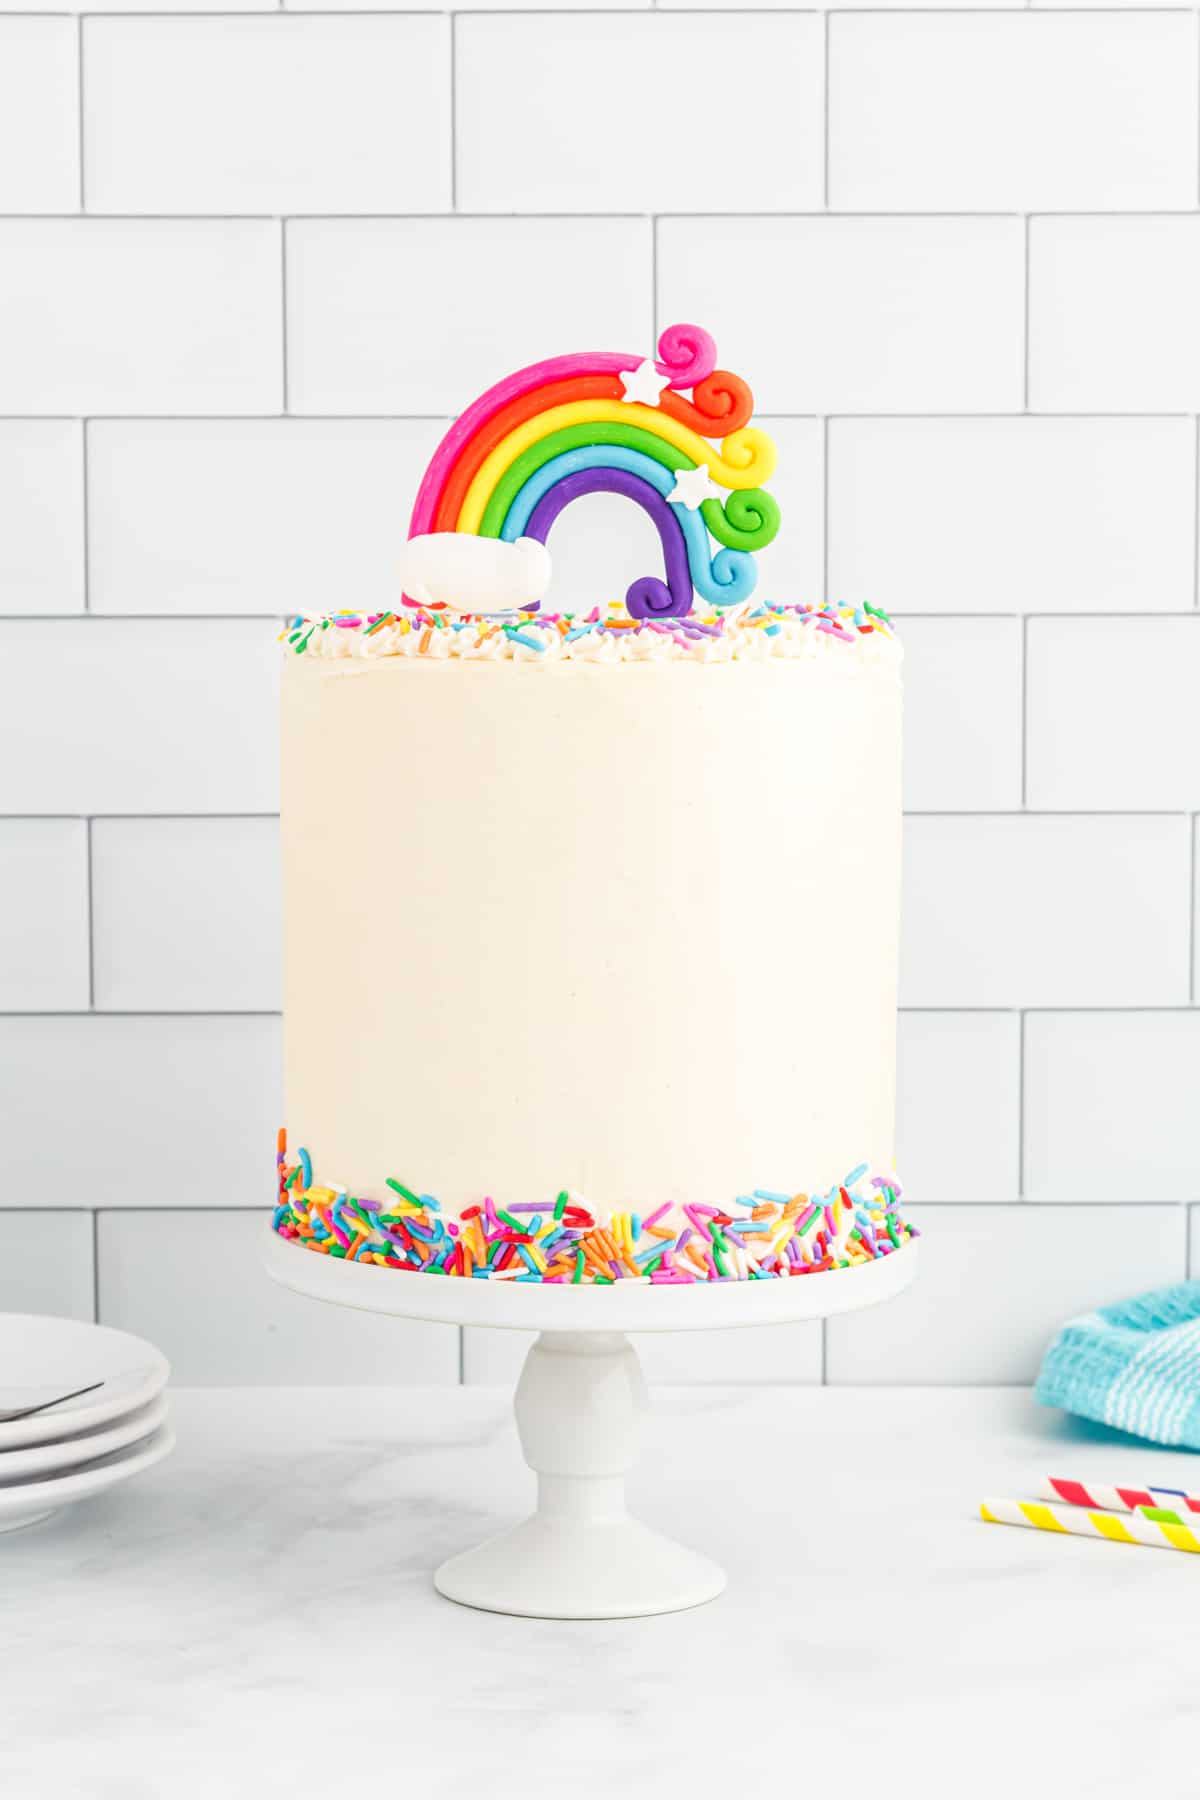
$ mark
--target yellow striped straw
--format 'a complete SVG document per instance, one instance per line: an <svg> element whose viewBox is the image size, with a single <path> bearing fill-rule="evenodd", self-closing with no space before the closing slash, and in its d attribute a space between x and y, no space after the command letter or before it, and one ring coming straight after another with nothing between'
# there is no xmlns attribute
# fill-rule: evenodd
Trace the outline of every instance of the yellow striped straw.
<svg viewBox="0 0 1200 1800"><path fill-rule="evenodd" d="M1005 1499L989 1499L980 1503L981 1516L985 1521L1104 1539L1120 1543L1200 1553L1200 1532L1183 1523L1179 1515L1167 1509L1142 1509L1127 1516L1067 1506L1052 1506L1042 1502L1029 1502Z"/></svg>

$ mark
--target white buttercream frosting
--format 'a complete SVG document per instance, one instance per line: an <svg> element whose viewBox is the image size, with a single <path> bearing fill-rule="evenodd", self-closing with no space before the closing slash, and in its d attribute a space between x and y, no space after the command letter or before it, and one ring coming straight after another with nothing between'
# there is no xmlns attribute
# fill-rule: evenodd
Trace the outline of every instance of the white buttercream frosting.
<svg viewBox="0 0 1200 1800"><path fill-rule="evenodd" d="M542 1201L562 1189L585 1194L597 1219L691 1205L723 1210L752 1189L823 1194L859 1164L892 1169L900 819L900 650L879 613L755 608L690 636L710 615L624 630L605 619L433 620L429 614L299 621L289 630L284 687L285 1039L289 1136L353 1194L384 1201L389 1175L437 1197L448 1220L490 1195L498 1207Z"/></svg>

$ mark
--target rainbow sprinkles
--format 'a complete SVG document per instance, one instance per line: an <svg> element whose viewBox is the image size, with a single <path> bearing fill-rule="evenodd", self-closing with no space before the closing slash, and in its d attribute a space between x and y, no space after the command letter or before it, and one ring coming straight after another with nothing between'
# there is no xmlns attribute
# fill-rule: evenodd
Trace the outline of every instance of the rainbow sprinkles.
<svg viewBox="0 0 1200 1800"><path fill-rule="evenodd" d="M709 611L675 618L633 620L617 604L582 616L551 613L506 618L484 615L450 615L434 609L417 608L366 614L350 612L294 619L281 636L294 654L336 659L394 657L423 659L510 660L550 665L567 661L606 663L673 661L713 662L853 654L875 661L887 659L898 667L901 653L888 614L868 604L857 607L760 605L723 612Z"/></svg>
<svg viewBox="0 0 1200 1800"><path fill-rule="evenodd" d="M900 1214L901 1186L894 1176L872 1176L863 1163L825 1193L792 1195L761 1189L737 1197L728 1210L700 1204L661 1204L646 1214L614 1213L603 1223L581 1197L563 1189L553 1200L498 1206L490 1196L447 1219L438 1201L389 1176L387 1201L352 1195L344 1188L315 1184L309 1151L301 1147L289 1164L286 1132L280 1130L277 1151L279 1188L273 1223L276 1233L320 1254L406 1271L453 1277L566 1285L610 1285L630 1281L653 1285L685 1285L796 1277L860 1266L895 1253L919 1233Z"/></svg>
<svg viewBox="0 0 1200 1800"><path fill-rule="evenodd" d="M642 508L657 528L663 554L664 578L649 574L632 582L624 601L632 619L677 618L691 612L694 595L716 608L747 601L758 579L754 552L773 541L780 524L779 506L762 485L774 471L777 449L768 435L750 425L753 395L740 376L716 368L716 342L700 327L675 324L659 336L657 361L622 353L587 352L550 358L517 371L486 391L457 419L435 451L421 484L410 521L410 546L447 534L467 534L509 545L544 544L562 511L579 497L600 492L620 494ZM435 606L457 603L454 593L408 590L411 599ZM523 601L532 612L540 605L540 597Z"/></svg>

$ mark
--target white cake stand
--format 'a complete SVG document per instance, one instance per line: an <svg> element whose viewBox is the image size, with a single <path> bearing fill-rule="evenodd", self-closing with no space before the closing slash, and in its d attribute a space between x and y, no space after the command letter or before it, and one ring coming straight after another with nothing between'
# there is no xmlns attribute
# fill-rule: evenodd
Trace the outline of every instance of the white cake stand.
<svg viewBox="0 0 1200 1800"><path fill-rule="evenodd" d="M725 1574L714 1562L644 1527L626 1513L624 1477L634 1461L646 1390L629 1332L725 1328L798 1322L856 1310L893 1297L907 1287L916 1269L915 1242L871 1264L796 1279L669 1287L617 1283L611 1287L578 1287L446 1278L320 1256L276 1234L268 1224L264 1252L267 1271L282 1284L308 1296L357 1309L435 1322L538 1331L518 1383L514 1408L524 1459L538 1477L538 1509L518 1526L443 1563L434 1576L437 1589L452 1601L490 1611L546 1618L624 1618L692 1608L714 1598L725 1588Z"/></svg>

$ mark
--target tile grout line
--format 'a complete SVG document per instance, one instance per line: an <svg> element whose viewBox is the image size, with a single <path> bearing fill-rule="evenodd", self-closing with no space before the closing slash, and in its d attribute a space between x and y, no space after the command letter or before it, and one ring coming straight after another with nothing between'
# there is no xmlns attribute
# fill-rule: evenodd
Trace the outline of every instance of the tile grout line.
<svg viewBox="0 0 1200 1800"><path fill-rule="evenodd" d="M904 819L937 820L965 819L975 821L1057 819L1084 821L1111 819L1131 821L1177 819L1188 823L1195 816L1189 807L1135 808L1126 806L1118 808L1003 808L991 807L961 808L907 808L903 814ZM0 822L12 822L81 820L89 816L98 819L201 822L220 820L244 820L273 821L279 818L278 810L243 811L222 808L209 811L189 811L184 809L135 811L126 809L110 812L97 809L91 816L77 812L32 810L0 812Z"/></svg>
<svg viewBox="0 0 1200 1800"><path fill-rule="evenodd" d="M1031 246L1031 216L1027 214L1024 218L1023 310L1022 339L1023 362L1022 377L1022 415L1028 415L1030 408L1030 342Z"/></svg>
<svg viewBox="0 0 1200 1800"><path fill-rule="evenodd" d="M756 409L755 420L781 422L815 422L825 417L857 424L894 423L965 425L981 423L1056 422L1135 424L1197 419L1197 410L1181 407L1171 412L1146 408L1120 410L994 409L948 411L944 408L921 411L911 408L858 410L835 407L824 413L793 408ZM186 411L93 411L87 415L93 422L153 426L176 423L204 426L279 423L279 412L222 410L212 412ZM450 424L456 416L452 410L405 412L357 409L344 411L314 409L289 415L298 423L315 426L343 423L372 424ZM0 423L76 422L82 414L59 409L16 411L0 408ZM21 224L36 220L38 215L12 215ZM288 214L287 223L303 222L296 215ZM662 221L669 215L640 215ZM75 215L56 215L55 223ZM451 215L436 215L448 222ZM269 223L281 222L279 214Z"/></svg>
<svg viewBox="0 0 1200 1800"><path fill-rule="evenodd" d="M1189 873L1189 888L1190 900L1188 920L1189 996L1192 1006L1197 1003L1196 932L1197 911L1200 904L1200 895L1197 891L1197 837L1200 832L1200 814L1192 816L1189 851L1190 862Z"/></svg>
<svg viewBox="0 0 1200 1800"><path fill-rule="evenodd" d="M1026 213L1016 205L972 209L916 207L886 209L879 206L827 208L814 206L767 209L664 208L661 216L686 222L747 221L767 223L820 222L830 218L860 222L951 220L963 224L1004 220L1195 220L1198 207L1145 207L1035 208ZM557 206L550 208L460 208L452 213L439 209L297 210L288 215L303 223L426 223L451 217L484 224L499 221L585 223L599 220L632 222L646 218L646 212L611 206L569 211ZM260 207L248 211L190 210L107 210L90 212L88 216L102 222L198 224L209 223L273 223L280 214ZM78 218L74 208L24 210L0 207L0 222L23 224L33 221L60 223ZM124 15L78 15L82 18L114 16L140 21L151 18L243 19L262 15L243 13L233 15L141 12ZM372 19L419 16L412 13L396 14L378 10L357 16ZM305 9L303 18L324 16L341 20L355 15L344 12L321 15ZM3 13L4 19L54 17L63 15ZM959 16L977 18L991 9L981 6ZM939 8L931 14L940 20L951 14L953 9ZM1047 16L1051 9L1038 6L1037 16ZM870 9L860 8L852 15L859 18ZM1146 11L1168 8L1135 9L1143 19ZM888 9L884 16L893 18L897 9ZM1076 17L1081 9L1072 8L1068 16ZM302 16L289 10L288 18ZM1006 17L1017 9L1005 8ZM541 12L538 19L555 15Z"/></svg>
<svg viewBox="0 0 1200 1800"><path fill-rule="evenodd" d="M279 219L280 233L281 320L282 404L282 414L286 417L290 410L289 372L288 271L287 257L288 223L286 216Z"/></svg>
<svg viewBox="0 0 1200 1800"><path fill-rule="evenodd" d="M89 1006L85 1009L0 1009L0 1020L30 1021L35 1020L87 1020L132 1019L158 1020L217 1019L282 1019L282 1009L241 1008L235 1007L192 1008L167 1007L163 1008L136 1007L130 1008Z"/></svg>
<svg viewBox="0 0 1200 1800"><path fill-rule="evenodd" d="M280 623L289 616L278 611L234 613L198 613L182 612L171 614L148 612L123 613L80 609L72 613L0 613L0 628L7 624L35 623L64 625L86 621L101 625L107 623L131 624L164 623Z"/></svg>
<svg viewBox="0 0 1200 1800"><path fill-rule="evenodd" d="M1005 1017L1013 1015L1090 1017L1108 1015L1151 1017L1200 1014L1200 1003L1187 999L1176 1002L1150 1001L1097 1001L1091 1004L1063 1002L1003 1005L991 1000L962 1003L903 1004L897 1008L898 1016L930 1016ZM281 1019L282 1010L231 1006L198 1007L142 1007L39 1008L0 1008L0 1020L28 1021L32 1020L173 1019Z"/></svg>
<svg viewBox="0 0 1200 1800"><path fill-rule="evenodd" d="M1029 706L1028 702L1029 616L1023 615L1021 621L1021 648L1019 673L1020 691L1020 808L1022 815L1028 811L1028 744Z"/></svg>
<svg viewBox="0 0 1200 1800"><path fill-rule="evenodd" d="M978 819L1067 818L1077 819L1098 818L1141 819L1150 818L1190 818L1191 808L1184 804L1173 807L1153 808L1128 807L1085 809L1061 807L1025 808L905 808L905 818L925 818L938 819L953 818Z"/></svg>
<svg viewBox="0 0 1200 1800"><path fill-rule="evenodd" d="M87 910L88 992L87 1003L88 1014L95 1013L95 952L93 846L93 820L90 816L85 819L86 900Z"/></svg>
<svg viewBox="0 0 1200 1800"><path fill-rule="evenodd" d="M827 416L822 419L822 568L821 584L823 603L828 603L830 590L830 455L831 419Z"/></svg>
<svg viewBox="0 0 1200 1800"><path fill-rule="evenodd" d="M830 15L827 9L823 17L823 143L822 204L827 213L830 207Z"/></svg>
<svg viewBox="0 0 1200 1800"><path fill-rule="evenodd" d="M236 811L202 812L177 811L173 812L148 811L144 812L95 812L89 815L80 813L38 811L34 812L0 812L0 822L32 821L49 822L97 820L210 822L222 820L276 821L279 817L279 812L240 812Z"/></svg>
<svg viewBox="0 0 1200 1800"><path fill-rule="evenodd" d="M1017 1169L1017 1194L1019 1202L1026 1202L1025 1086L1026 1056L1026 1012L1023 1008L1018 1015L1018 1094Z"/></svg>
<svg viewBox="0 0 1200 1800"><path fill-rule="evenodd" d="M650 340L655 352L657 348L659 307L659 214L650 214L651 307Z"/></svg>
<svg viewBox="0 0 1200 1800"><path fill-rule="evenodd" d="M458 53L457 38L457 12L451 12L449 20L449 111L450 207L451 213L458 213L458 163L457 140L458 131L457 76Z"/></svg>
<svg viewBox="0 0 1200 1800"><path fill-rule="evenodd" d="M298 7L276 0L261 0L260 4L238 9L190 5L169 13L108 6L85 6L83 16L140 20L150 17L241 20L284 12L289 16L376 19L382 15L407 18L455 15L495 19L498 13L540 21L556 17L573 21L582 16L645 18L650 11L664 10L670 18L711 18L714 13L740 17L815 17L827 13L891 17L895 9L886 5L803 4L775 5L770 2L741 7L736 0L711 5L667 6L663 0L636 0L620 5L605 4L548 6L522 4L520 0L496 8L445 0L445 4L395 5L383 9L360 4L339 8L326 4ZM1074 17L1080 9L1068 4L1040 4L1038 0L987 0L982 4L935 5L924 0L904 7L903 12L940 19L947 16L977 19L980 15L1010 17L1027 8L1039 15ZM1147 11L1187 17L1195 14L1196 6L1171 0L1149 7L1121 0L1111 4L1097 2L1085 10L1096 13L1144 18ZM78 16L73 8L61 5L43 11L20 6L5 11L4 18L67 18Z"/></svg>
<svg viewBox="0 0 1200 1800"><path fill-rule="evenodd" d="M90 479L90 420L84 417L80 422L81 426L81 565L83 615L91 615L91 579L90 560L91 556Z"/></svg>
<svg viewBox="0 0 1200 1800"><path fill-rule="evenodd" d="M1200 1012L1200 1008L1187 1001L1096 1001L1087 1007L1065 1001L1037 1006L1014 1004L999 1007L995 1001L978 1001L968 1004L951 1004L947 1001L929 1006L900 1006L901 1017L910 1013L944 1013L976 1018L983 1013L994 1019L1007 1019L1010 1013L1026 1013L1031 1017L1062 1017L1066 1019L1089 1019L1098 1013L1122 1013L1127 1017L1153 1015ZM12 1017L23 1017L18 1013Z"/></svg>
<svg viewBox="0 0 1200 1800"><path fill-rule="evenodd" d="M77 21L76 48L78 163L79 212L86 213L85 132L84 65L84 16L81 12Z"/></svg>

